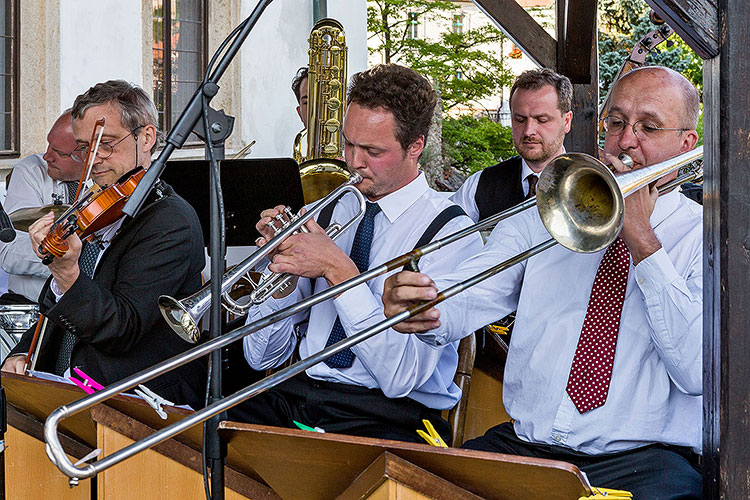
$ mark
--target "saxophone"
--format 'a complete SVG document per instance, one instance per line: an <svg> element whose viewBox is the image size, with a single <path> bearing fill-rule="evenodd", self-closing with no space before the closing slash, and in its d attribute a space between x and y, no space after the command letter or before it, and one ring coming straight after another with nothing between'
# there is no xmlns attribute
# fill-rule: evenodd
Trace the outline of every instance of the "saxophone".
<svg viewBox="0 0 750 500"><path fill-rule="evenodd" d="M303 157L301 153L302 131L295 140L295 160L303 160L300 165L300 174L306 204L319 200L349 179L350 175L343 158L342 123L346 107L347 51L343 27L337 20L326 18L316 22L310 34L309 45L308 102L307 155Z"/></svg>

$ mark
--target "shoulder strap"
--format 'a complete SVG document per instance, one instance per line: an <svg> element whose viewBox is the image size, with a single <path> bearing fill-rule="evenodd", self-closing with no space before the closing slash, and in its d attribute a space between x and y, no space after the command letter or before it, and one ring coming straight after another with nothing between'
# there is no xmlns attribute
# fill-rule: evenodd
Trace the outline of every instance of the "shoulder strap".
<svg viewBox="0 0 750 500"><path fill-rule="evenodd" d="M451 220L459 216L466 215L465 211L459 205L451 205L438 214L426 229L413 248L416 249L429 243L442 228ZM404 266L404 270L418 271L416 266L417 262L413 262Z"/></svg>
<svg viewBox="0 0 750 500"><path fill-rule="evenodd" d="M317 222L323 229L327 229L330 224L333 212L335 207L338 202L346 193L342 193L342 194L332 200L329 204L322 208L318 216ZM311 283L311 294L315 294L315 278L309 278Z"/></svg>
<svg viewBox="0 0 750 500"><path fill-rule="evenodd" d="M321 210L318 216L317 222L323 229L327 229L331 221L333 211L338 201L347 193L343 193L334 199L327 205Z"/></svg>

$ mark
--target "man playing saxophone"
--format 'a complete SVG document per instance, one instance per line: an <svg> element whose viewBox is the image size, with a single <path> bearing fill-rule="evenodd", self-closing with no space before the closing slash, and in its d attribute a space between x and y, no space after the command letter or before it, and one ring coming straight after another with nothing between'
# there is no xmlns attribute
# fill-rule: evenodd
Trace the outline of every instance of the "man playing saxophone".
<svg viewBox="0 0 750 500"><path fill-rule="evenodd" d="M367 209L356 230L346 231L333 242L315 221L307 223L308 233L291 235L278 248L268 269L276 273L290 273L298 277L288 289L250 310L248 321L256 320L324 288L351 278L369 267L411 250L440 212L456 206L430 188L417 166L436 101L436 94L427 80L412 70L398 65L381 65L353 76L349 91L349 102L343 128L347 167L364 178L356 187L368 198ZM268 425L293 427L295 422L333 432L418 442L417 428L422 427L422 419L428 419L446 439L450 428L439 412L455 405L461 393L452 381L457 365L456 342L436 349L412 337L388 330L311 368L296 377L230 411L230 418ZM278 323L244 338L245 357L254 370L279 366L298 349L303 359L342 339L384 319L380 298L384 276L352 289L332 300L312 307L310 311ZM435 273L447 272L455 262L479 251L482 242L477 234L447 251L438 251L424 258L419 265ZM331 220L346 222L360 209L353 194L347 194L335 203ZM265 236L257 242L261 246L274 235L268 224L283 210L283 206L263 211L256 227ZM431 236L447 235L470 224L470 220L459 212ZM298 339L295 326L307 321L306 334Z"/></svg>
<svg viewBox="0 0 750 500"><path fill-rule="evenodd" d="M698 466L702 435L702 277L703 243L701 207L675 190L659 197L656 189L648 185L625 198L625 220L619 237L605 252L577 253L558 246L513 267L395 328L405 332L418 332L423 341L436 345L452 342L495 318L518 308L504 374L503 403L512 420L489 429L484 436L465 442L466 448L562 460L578 465L596 486L631 490L635 499L696 499L701 497L701 476ZM607 160L620 172L627 169L616 155L624 152L632 158L636 170L694 149L699 108L698 91L681 75L664 67L644 67L626 74L612 89L604 148ZM437 292L550 238L536 211L530 210L499 223L482 252L445 276L413 273L402 272L387 279L383 296L387 316L391 316L415 301L435 298ZM666 184L675 173L658 180L657 185Z"/></svg>

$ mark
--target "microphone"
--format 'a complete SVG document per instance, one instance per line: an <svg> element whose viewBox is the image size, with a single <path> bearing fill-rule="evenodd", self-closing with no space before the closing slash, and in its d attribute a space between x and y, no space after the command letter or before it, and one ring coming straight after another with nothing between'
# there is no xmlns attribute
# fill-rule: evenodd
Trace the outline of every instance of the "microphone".
<svg viewBox="0 0 750 500"><path fill-rule="evenodd" d="M0 241L7 243L13 241L16 236L16 232L10 220L8 215L0 203Z"/></svg>

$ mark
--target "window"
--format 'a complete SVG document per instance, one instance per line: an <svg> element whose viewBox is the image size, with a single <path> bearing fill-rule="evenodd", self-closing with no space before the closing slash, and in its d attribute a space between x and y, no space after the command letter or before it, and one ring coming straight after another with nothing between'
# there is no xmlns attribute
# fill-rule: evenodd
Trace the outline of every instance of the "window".
<svg viewBox="0 0 750 500"><path fill-rule="evenodd" d="M455 14L453 17L453 23L452 25L453 29L453 33L459 34L463 33L465 14Z"/></svg>
<svg viewBox="0 0 750 500"><path fill-rule="evenodd" d="M19 59L18 40L19 21L18 16L18 0L0 0L0 124L0 154L7 155L18 155L18 140L19 126L18 107L19 103L18 96L19 81L18 76Z"/></svg>
<svg viewBox="0 0 750 500"><path fill-rule="evenodd" d="M418 32L418 28L419 24L418 19L418 14L410 11L407 27L407 39L416 39L419 37Z"/></svg>
<svg viewBox="0 0 750 500"><path fill-rule="evenodd" d="M206 20L207 16L207 2L203 0L153 0L153 41L154 99L159 115L159 126L162 131L168 131L184 109L202 80L206 62L207 46ZM190 140L198 138L192 135Z"/></svg>

